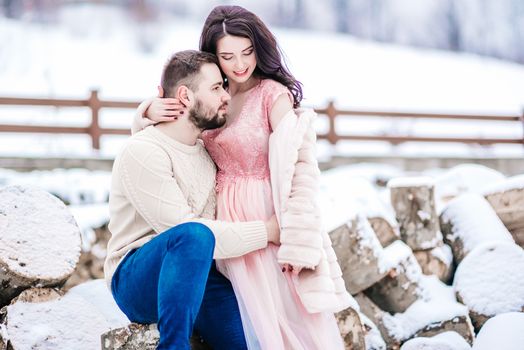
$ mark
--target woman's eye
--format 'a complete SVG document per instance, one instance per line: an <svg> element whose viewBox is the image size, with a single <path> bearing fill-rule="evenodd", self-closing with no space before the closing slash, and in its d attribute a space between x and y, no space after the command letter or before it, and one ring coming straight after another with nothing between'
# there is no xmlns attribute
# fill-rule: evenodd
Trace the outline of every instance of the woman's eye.
<svg viewBox="0 0 524 350"><path fill-rule="evenodd" d="M222 56L222 59L227 61L232 59L230 58L232 57L228 57Z"/></svg>
<svg viewBox="0 0 524 350"><path fill-rule="evenodd" d="M251 50L249 51L244 53L245 56L248 56L252 54L253 52L253 50Z"/></svg>

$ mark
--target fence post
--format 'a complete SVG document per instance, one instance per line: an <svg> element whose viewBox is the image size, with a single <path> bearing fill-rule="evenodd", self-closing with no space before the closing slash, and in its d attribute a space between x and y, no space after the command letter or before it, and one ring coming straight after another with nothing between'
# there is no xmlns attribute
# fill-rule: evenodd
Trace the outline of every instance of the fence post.
<svg viewBox="0 0 524 350"><path fill-rule="evenodd" d="M522 128L522 142L524 146L524 108L523 106L520 117Z"/></svg>
<svg viewBox="0 0 524 350"><path fill-rule="evenodd" d="M88 101L88 105L91 109L92 113L92 118L91 123L89 127L89 134L92 140L92 147L97 150L101 149L100 148L100 139L101 133L99 123L99 119L100 101L98 97L98 90L90 90L90 96Z"/></svg>
<svg viewBox="0 0 524 350"><path fill-rule="evenodd" d="M327 139L330 143L334 145L337 143L338 139L337 134L335 128L335 120L337 113L337 111L334 105L334 100L333 102L332 100L328 102L328 105L326 109L326 114L329 120L329 129L327 135Z"/></svg>

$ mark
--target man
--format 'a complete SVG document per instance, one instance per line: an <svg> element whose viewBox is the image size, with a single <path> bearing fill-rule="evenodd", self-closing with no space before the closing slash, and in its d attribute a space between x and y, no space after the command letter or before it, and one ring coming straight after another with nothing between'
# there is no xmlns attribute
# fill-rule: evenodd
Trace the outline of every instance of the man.
<svg viewBox="0 0 524 350"><path fill-rule="evenodd" d="M107 282L118 305L131 321L142 323L158 323L160 338L158 349L189 349L189 341L193 328L215 349L246 349L237 303L230 282L216 270L213 259L235 257L267 246L268 241L278 243L279 231L275 220L232 223L215 221L215 166L198 137L203 130L217 128L225 124L227 103L230 97L222 85L222 78L215 55L196 51L183 51L173 55L164 68L161 84L166 96L176 98L189 109L189 113L180 116L175 120L148 127L130 138L115 161L112 177L109 230L113 234L108 244L108 253L104 268Z"/></svg>

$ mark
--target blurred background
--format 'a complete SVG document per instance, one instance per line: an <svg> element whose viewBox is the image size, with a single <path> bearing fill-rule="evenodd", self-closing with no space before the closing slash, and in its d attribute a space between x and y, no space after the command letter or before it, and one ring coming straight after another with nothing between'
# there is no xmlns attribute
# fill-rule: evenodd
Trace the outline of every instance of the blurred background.
<svg viewBox="0 0 524 350"><path fill-rule="evenodd" d="M268 0L264 1L142 0L101 1L0 0L0 148L1 166L25 168L23 164L42 164L48 158L109 160L99 167L107 168L124 141L136 103L155 94L164 60L174 51L198 47L200 30L209 11L218 4L238 4L258 14L274 31L292 72L304 85L304 105L318 110L319 158L327 167L335 163L373 159L402 162L417 158L418 167L427 167L428 159L435 159L439 167L445 159L468 159L500 167L518 163L524 155L524 65L524 3L520 0ZM524 168L514 165L504 171L520 173Z"/></svg>

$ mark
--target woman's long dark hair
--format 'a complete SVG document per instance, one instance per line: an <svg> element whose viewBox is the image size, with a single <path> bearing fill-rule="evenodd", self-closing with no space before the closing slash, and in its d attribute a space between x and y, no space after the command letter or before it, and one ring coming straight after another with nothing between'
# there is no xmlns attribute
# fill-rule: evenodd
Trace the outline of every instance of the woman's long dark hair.
<svg viewBox="0 0 524 350"><path fill-rule="evenodd" d="M263 78L269 78L279 82L288 88L292 94L294 99L293 105L295 108L299 106L303 96L302 91L302 85L289 71L282 59L281 51L274 36L263 22L253 13L239 6L217 6L210 13L205 22L200 39L200 50L216 54L218 40L227 35L242 37L250 39L254 48L257 65L254 74Z"/></svg>

